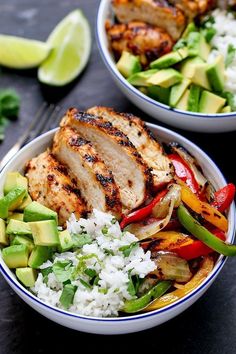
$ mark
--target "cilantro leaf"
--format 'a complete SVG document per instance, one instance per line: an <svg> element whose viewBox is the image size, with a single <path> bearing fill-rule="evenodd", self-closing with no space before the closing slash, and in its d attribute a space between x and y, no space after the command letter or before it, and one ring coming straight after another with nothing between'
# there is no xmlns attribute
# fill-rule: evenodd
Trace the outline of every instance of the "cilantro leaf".
<svg viewBox="0 0 236 354"><path fill-rule="evenodd" d="M43 269L41 269L41 272L43 276L43 282L47 284L48 280L48 275L53 272L53 268L51 266Z"/></svg>
<svg viewBox="0 0 236 354"><path fill-rule="evenodd" d="M232 63L235 57L236 52L236 48L231 44L228 45L226 60L225 58L225 64L226 68Z"/></svg>
<svg viewBox="0 0 236 354"><path fill-rule="evenodd" d="M52 265L53 272L55 275L58 281L63 282L65 282L70 279L71 276L74 269L74 268L71 261L59 261Z"/></svg>
<svg viewBox="0 0 236 354"><path fill-rule="evenodd" d="M80 248L84 246L86 244L90 244L92 243L92 239L91 236L85 233L83 234L72 234L72 238L74 247L76 247Z"/></svg>
<svg viewBox="0 0 236 354"><path fill-rule="evenodd" d="M66 309L68 309L73 303L75 293L78 287L71 284L65 284L62 293L59 300L62 306Z"/></svg>
<svg viewBox="0 0 236 354"><path fill-rule="evenodd" d="M9 118L14 118L18 115L20 107L20 98L18 94L13 90L9 89L5 90L0 90L0 115Z"/></svg>
<svg viewBox="0 0 236 354"><path fill-rule="evenodd" d="M119 248L119 251L123 252L124 257L128 257L133 249L137 247L138 245L138 243L136 242L134 242L129 245L123 246Z"/></svg>

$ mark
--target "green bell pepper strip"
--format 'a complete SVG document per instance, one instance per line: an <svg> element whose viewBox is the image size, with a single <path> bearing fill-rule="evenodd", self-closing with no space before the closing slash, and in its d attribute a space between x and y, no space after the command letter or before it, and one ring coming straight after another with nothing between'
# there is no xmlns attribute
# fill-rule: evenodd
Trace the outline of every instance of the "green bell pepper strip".
<svg viewBox="0 0 236 354"><path fill-rule="evenodd" d="M122 310L123 312L128 313L134 313L138 312L142 310L149 305L153 301L160 297L171 287L172 283L171 281L161 281L147 292L147 293L139 298L132 300L130 300L126 301Z"/></svg>
<svg viewBox="0 0 236 354"><path fill-rule="evenodd" d="M210 232L195 219L194 219L185 207L181 204L178 208L177 211L177 215L180 222L188 232L189 232L198 239L217 252L226 256L236 256L236 245L231 244L227 244L227 243L221 240Z"/></svg>

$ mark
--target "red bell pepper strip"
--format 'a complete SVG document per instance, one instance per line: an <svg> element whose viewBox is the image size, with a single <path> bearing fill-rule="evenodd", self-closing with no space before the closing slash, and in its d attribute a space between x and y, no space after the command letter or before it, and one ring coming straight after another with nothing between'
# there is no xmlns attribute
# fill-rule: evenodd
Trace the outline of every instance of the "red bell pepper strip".
<svg viewBox="0 0 236 354"><path fill-rule="evenodd" d="M231 183L229 183L224 187L214 193L214 200L211 205L217 209L221 212L224 212L230 205L234 199L235 193L235 185Z"/></svg>
<svg viewBox="0 0 236 354"><path fill-rule="evenodd" d="M123 218L120 224L121 229L122 229L126 226L131 223L138 222L143 220L150 215L154 206L161 201L166 194L167 194L168 190L167 189L158 193L156 197L146 206L131 213Z"/></svg>
<svg viewBox="0 0 236 354"><path fill-rule="evenodd" d="M195 240L193 243L186 245L181 246L171 249L171 251L177 253L180 257L186 259L184 260L189 260L197 258L201 256L205 256L209 254L214 251L209 247L207 246L200 240ZM224 241L225 240L225 236L224 232L216 228L211 228L211 233L212 233L219 238Z"/></svg>
<svg viewBox="0 0 236 354"><path fill-rule="evenodd" d="M196 180L193 172L186 162L178 155L176 154L172 154L168 155L168 156L170 160L171 160L175 170L175 172L178 178L179 178L186 183L193 193L197 194L199 191L199 186Z"/></svg>

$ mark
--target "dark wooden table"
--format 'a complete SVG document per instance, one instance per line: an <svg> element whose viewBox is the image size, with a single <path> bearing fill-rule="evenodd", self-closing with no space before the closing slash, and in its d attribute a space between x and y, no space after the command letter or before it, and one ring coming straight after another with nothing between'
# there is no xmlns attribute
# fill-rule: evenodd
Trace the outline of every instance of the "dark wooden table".
<svg viewBox="0 0 236 354"><path fill-rule="evenodd" d="M126 335L121 337L92 335L73 331L58 325L41 316L25 304L11 289L0 276L0 354L25 353L58 353L74 351L79 352L83 351L109 353L116 349L122 352L171 354L175 353L186 354L232 354L236 352L236 259L230 259L215 282L203 297L189 309L174 319L158 327L143 332ZM89 19L93 34L93 48L90 62L85 72L69 89L58 92L49 92L40 86L36 78L36 70L21 72L2 69L0 77L0 88L13 87L18 91L21 97L22 105L19 120L13 123L8 127L5 142L0 145L0 158L4 155L29 123L36 110L45 98L50 102L58 102L66 107L75 106L81 109L94 105L104 105L111 106L121 111L135 113L148 121L153 121L151 117L146 116L135 108L121 93L114 84L101 59L96 45L94 31L96 14L99 1L91 0L14 0L8 1L0 0L0 33L13 34L41 40L45 40L58 21L76 7L82 8ZM184 131L179 132L195 142L209 154L223 171L228 181L236 182L235 154L235 147L236 133L220 134L215 135L191 133Z"/></svg>

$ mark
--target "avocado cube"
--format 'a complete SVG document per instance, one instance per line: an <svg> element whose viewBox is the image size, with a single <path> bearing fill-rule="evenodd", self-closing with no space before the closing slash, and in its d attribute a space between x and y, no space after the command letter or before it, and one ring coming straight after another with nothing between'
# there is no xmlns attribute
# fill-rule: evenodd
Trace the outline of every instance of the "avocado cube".
<svg viewBox="0 0 236 354"><path fill-rule="evenodd" d="M37 271L34 269L27 267L23 268L17 268L16 271L16 275L19 280L24 286L29 287L33 287L37 278Z"/></svg>
<svg viewBox="0 0 236 354"><path fill-rule="evenodd" d="M183 95L177 104L175 108L178 108L176 109L187 111L187 110L189 95L190 92L188 88L184 93Z"/></svg>
<svg viewBox="0 0 236 354"><path fill-rule="evenodd" d="M8 224L11 219L12 219L20 221L23 221L23 213L13 212L9 212L8 218L7 220Z"/></svg>
<svg viewBox="0 0 236 354"><path fill-rule="evenodd" d="M64 252L69 250L73 248L73 240L68 230L63 230L65 231L59 232L59 244L58 249L60 252Z"/></svg>
<svg viewBox="0 0 236 354"><path fill-rule="evenodd" d="M20 245L22 244L27 246L29 250L30 253L32 251L34 247L34 243L33 243L32 239L28 238L30 237L25 236L21 235L23 236L18 235L14 237L13 238L11 242L11 245Z"/></svg>
<svg viewBox="0 0 236 354"><path fill-rule="evenodd" d="M26 245L20 244L22 245L14 245L7 247L2 250L2 257L4 261L9 268L15 268L26 267L28 262L29 253L29 249Z"/></svg>
<svg viewBox="0 0 236 354"><path fill-rule="evenodd" d="M150 77L147 81L148 84L153 85L157 85L166 88L168 88L173 85L182 81L183 77L179 72L174 69L170 68L168 69L163 69L159 71L155 74Z"/></svg>
<svg viewBox="0 0 236 354"><path fill-rule="evenodd" d="M188 56L188 52L187 48L182 48L175 51L168 53L164 55L152 62L151 61L150 67L154 69L162 69L167 68L174 65L183 60Z"/></svg>
<svg viewBox="0 0 236 354"><path fill-rule="evenodd" d="M130 84L134 86L148 86L147 81L151 76L157 72L157 69L152 69L145 71L137 73L136 73L132 75L127 79Z"/></svg>
<svg viewBox="0 0 236 354"><path fill-rule="evenodd" d="M226 106L224 107L223 107L220 113L230 113L231 111L231 107L230 106Z"/></svg>
<svg viewBox="0 0 236 354"><path fill-rule="evenodd" d="M121 56L119 60L116 65L120 73L126 78L127 78L137 72L141 71L142 68L139 60L138 57L137 57L126 51L123 51Z"/></svg>
<svg viewBox="0 0 236 354"><path fill-rule="evenodd" d="M17 206L21 204L27 192L25 188L21 187L17 187L13 189L10 192L2 198L0 200L0 217L4 219L6 219L8 216L8 212L13 210L16 209Z"/></svg>
<svg viewBox="0 0 236 354"><path fill-rule="evenodd" d="M182 38L187 38L188 36L191 32L197 32L197 29L194 22L192 22L188 24L184 31L182 35Z"/></svg>
<svg viewBox="0 0 236 354"><path fill-rule="evenodd" d="M187 110L190 111L194 112L198 112L199 102L201 92L201 88L200 87L195 85L191 85L190 90L188 101L188 103Z"/></svg>
<svg viewBox="0 0 236 354"><path fill-rule="evenodd" d="M4 192L4 195L8 194L11 190L17 187L21 187L27 190L28 188L28 183L27 178L22 176L19 172L8 172L6 178L5 183L3 188Z"/></svg>
<svg viewBox="0 0 236 354"><path fill-rule="evenodd" d="M189 58L183 61L180 65L180 71L184 77L189 78L191 79L193 70L193 64L203 64L204 62L201 58L197 56L198 57L190 58Z"/></svg>
<svg viewBox="0 0 236 354"><path fill-rule="evenodd" d="M204 90L201 95L199 103L199 107L198 111L202 113L216 113L220 112L222 108L225 104L226 103L226 99L223 98L208 91L206 91Z"/></svg>
<svg viewBox="0 0 236 354"><path fill-rule="evenodd" d="M208 65L206 64L197 64L193 66L193 74L191 78L192 82L193 83L202 87L208 90L211 90L210 84L208 80L207 73Z"/></svg>
<svg viewBox="0 0 236 354"><path fill-rule="evenodd" d="M203 34L199 32L190 32L187 39L187 45L189 52L189 56L197 56L201 57L206 62L210 53L211 49L210 45L207 43L205 38Z"/></svg>
<svg viewBox="0 0 236 354"><path fill-rule="evenodd" d="M37 221L48 220L55 220L56 224L58 221L58 217L56 212L50 209L39 203L34 201L35 202L30 203L24 210L24 221L27 222Z"/></svg>
<svg viewBox="0 0 236 354"><path fill-rule="evenodd" d="M32 235L31 229L29 225L30 224L25 223L25 222L13 219L10 219L9 223L8 224L6 229L6 233L9 235Z"/></svg>
<svg viewBox="0 0 236 354"><path fill-rule="evenodd" d="M28 223L31 229L35 245L44 246L57 246L59 243L59 239L57 227L55 220L44 220L46 221L42 221L30 222Z"/></svg>
<svg viewBox="0 0 236 354"><path fill-rule="evenodd" d="M32 203L32 200L29 194L24 198L24 199L22 203L23 204L20 204L17 208L18 211L24 211L24 210L28 205Z"/></svg>
<svg viewBox="0 0 236 354"><path fill-rule="evenodd" d="M217 56L213 63L209 65L209 66L207 69L207 76L211 86L214 91L218 92L222 92L224 88L225 72L224 59L223 55L218 55L220 56Z"/></svg>
<svg viewBox="0 0 236 354"><path fill-rule="evenodd" d="M181 82L171 87L169 103L171 107L175 107L190 84L191 82L189 79L185 78Z"/></svg>
<svg viewBox="0 0 236 354"><path fill-rule="evenodd" d="M6 232L6 228L5 221L2 219L0 219L0 245L1 245L5 246L9 244L9 242Z"/></svg>
<svg viewBox="0 0 236 354"><path fill-rule="evenodd" d="M169 104L170 88L166 88L159 86L155 85L157 86L153 86L147 87L148 93L149 96L154 99L160 102L168 105Z"/></svg>
<svg viewBox="0 0 236 354"><path fill-rule="evenodd" d="M29 267L36 269L38 268L44 263L51 258L52 254L52 248L44 246L36 246L31 253L29 258L28 263Z"/></svg>

